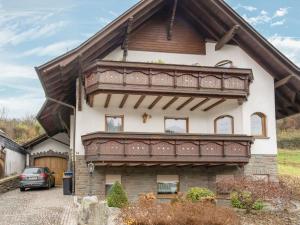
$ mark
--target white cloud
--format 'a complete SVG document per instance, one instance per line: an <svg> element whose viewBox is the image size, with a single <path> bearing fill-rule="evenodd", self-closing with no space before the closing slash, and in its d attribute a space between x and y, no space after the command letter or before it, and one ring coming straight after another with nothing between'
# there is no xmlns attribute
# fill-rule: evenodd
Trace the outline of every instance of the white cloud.
<svg viewBox="0 0 300 225"><path fill-rule="evenodd" d="M243 18L250 23L250 24L255 25L266 23L269 23L272 19L266 11L262 10L259 15L251 17L246 16L248 15L243 15Z"/></svg>
<svg viewBox="0 0 300 225"><path fill-rule="evenodd" d="M284 25L286 20L284 19L282 20L280 20L272 23L271 26L279 26Z"/></svg>
<svg viewBox="0 0 300 225"><path fill-rule="evenodd" d="M252 12L257 10L257 8L253 6L247 5L238 4L235 8L234 6L234 9L238 9L241 8L246 10L247 11Z"/></svg>
<svg viewBox="0 0 300 225"><path fill-rule="evenodd" d="M275 12L274 17L282 17L288 14L288 8L280 8Z"/></svg>
<svg viewBox="0 0 300 225"><path fill-rule="evenodd" d="M37 79L37 76L35 72L34 68L29 66L16 64L0 62L0 82L2 79L2 82L1 83L5 81L5 79L10 78L22 78Z"/></svg>
<svg viewBox="0 0 300 225"><path fill-rule="evenodd" d="M299 66L300 66L300 38L287 37L277 36L279 35L275 35L267 39L272 43L272 44L282 52L296 64Z"/></svg>
<svg viewBox="0 0 300 225"><path fill-rule="evenodd" d="M101 17L97 18L97 20L98 22L106 25L107 24L111 22L112 20L108 18L102 17Z"/></svg>
<svg viewBox="0 0 300 225"><path fill-rule="evenodd" d="M119 14L118 13L111 10L110 9L109 14L110 14L115 17L119 16Z"/></svg>
<svg viewBox="0 0 300 225"><path fill-rule="evenodd" d="M23 53L19 54L19 56L29 56L33 55L40 56L57 56L67 52L68 51L69 51L78 45L81 42L78 40L70 40L68 41L63 41L51 44L47 46L41 46L27 51Z"/></svg>
<svg viewBox="0 0 300 225"><path fill-rule="evenodd" d="M278 21L273 21L277 18L282 18L288 14L288 8L279 8L274 14L273 16L269 14L266 10L261 10L258 15L254 16L249 16L245 14L243 16L244 19L254 26L260 24L269 24L272 26L279 26L284 24L285 23L285 19L282 19Z"/></svg>

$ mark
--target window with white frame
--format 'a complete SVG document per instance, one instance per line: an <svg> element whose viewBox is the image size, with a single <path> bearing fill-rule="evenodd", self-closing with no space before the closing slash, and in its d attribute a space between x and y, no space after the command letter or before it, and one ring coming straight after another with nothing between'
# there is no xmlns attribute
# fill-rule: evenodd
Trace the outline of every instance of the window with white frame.
<svg viewBox="0 0 300 225"><path fill-rule="evenodd" d="M121 175L117 174L108 174L106 175L105 188L105 193L107 196L109 192L114 183L119 182L121 185Z"/></svg>
<svg viewBox="0 0 300 225"><path fill-rule="evenodd" d="M179 176L177 175L157 175L157 194L160 195L177 194L179 191Z"/></svg>

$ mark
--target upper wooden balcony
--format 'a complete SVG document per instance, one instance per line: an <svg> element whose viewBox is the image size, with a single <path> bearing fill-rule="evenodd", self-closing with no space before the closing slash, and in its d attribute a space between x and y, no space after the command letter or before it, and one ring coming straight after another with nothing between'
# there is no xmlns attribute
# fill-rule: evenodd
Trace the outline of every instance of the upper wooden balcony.
<svg viewBox="0 0 300 225"><path fill-rule="evenodd" d="M85 150L85 157L88 162L94 162L100 165L206 165L243 164L248 163L251 155L250 147L254 139L250 136L236 135L214 135L192 134L178 134L156 133L130 133L124 132L118 133L98 132L82 136L82 140Z"/></svg>
<svg viewBox="0 0 300 225"><path fill-rule="evenodd" d="M251 69L227 68L177 65L163 64L143 63L116 61L103 61L99 60L86 67L83 71L85 78L85 83L86 93L88 96L98 94L96 93L119 94L153 95L160 96L195 97L233 99L246 100L249 93L249 86L253 78Z"/></svg>

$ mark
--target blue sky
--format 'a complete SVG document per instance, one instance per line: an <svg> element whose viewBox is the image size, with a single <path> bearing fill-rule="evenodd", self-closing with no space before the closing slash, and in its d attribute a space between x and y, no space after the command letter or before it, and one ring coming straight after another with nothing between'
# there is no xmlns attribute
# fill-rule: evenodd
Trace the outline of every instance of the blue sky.
<svg viewBox="0 0 300 225"><path fill-rule="evenodd" d="M44 92L33 68L75 47L98 31L123 12L135 4L139 0L86 0L0 0L0 108L4 106L10 117L20 118L30 114L36 114L44 101ZM296 11L300 6L300 0L274 0L270 1L246 0L228 0L226 1L260 32L300 67L300 13Z"/></svg>

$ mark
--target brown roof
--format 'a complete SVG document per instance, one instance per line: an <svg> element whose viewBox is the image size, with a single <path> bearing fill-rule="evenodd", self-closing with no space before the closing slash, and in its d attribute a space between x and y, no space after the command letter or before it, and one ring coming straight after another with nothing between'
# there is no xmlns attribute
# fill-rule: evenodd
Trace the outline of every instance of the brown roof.
<svg viewBox="0 0 300 225"><path fill-rule="evenodd" d="M295 114L300 112L300 98L299 94L300 82L298 78L300 74L300 69L274 47L230 7L222 0L181 0L177 3L179 9L191 23L209 39L217 41L229 30L236 25L242 27L232 40L231 44L237 44L243 49L252 57L278 81L290 75L294 75L291 81L276 89L276 114L278 119ZM38 74L47 96L75 105L75 85L76 79L81 73L81 65L84 65L98 58L102 58L115 48L121 44L125 36L128 20L133 17L132 30L137 28L155 13L164 7L172 7L172 1L168 0L145 0L138 3L92 37L75 49L36 68ZM38 119L49 135L53 135L65 129L62 123L62 119L69 126L69 116L71 111L65 107L46 101L37 117Z"/></svg>

